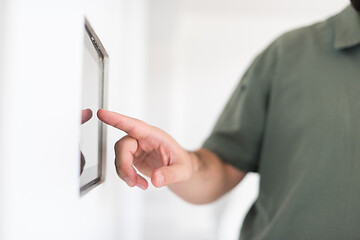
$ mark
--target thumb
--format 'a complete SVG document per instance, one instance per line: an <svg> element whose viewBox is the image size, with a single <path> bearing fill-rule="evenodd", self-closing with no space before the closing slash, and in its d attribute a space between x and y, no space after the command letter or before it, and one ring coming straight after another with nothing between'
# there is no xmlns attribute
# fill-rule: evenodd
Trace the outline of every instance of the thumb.
<svg viewBox="0 0 360 240"><path fill-rule="evenodd" d="M165 166L155 170L152 174L151 179L152 184L156 187L159 188L168 185L181 182L184 182L190 179L192 172L191 167L183 163L175 163L169 166Z"/></svg>

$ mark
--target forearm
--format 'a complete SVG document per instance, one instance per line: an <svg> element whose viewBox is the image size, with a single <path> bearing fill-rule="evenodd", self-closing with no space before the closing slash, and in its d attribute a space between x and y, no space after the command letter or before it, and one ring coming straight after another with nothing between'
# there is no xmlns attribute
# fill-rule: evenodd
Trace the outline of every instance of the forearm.
<svg viewBox="0 0 360 240"><path fill-rule="evenodd" d="M225 194L240 182L246 174L246 173L239 170L223 162L213 153L206 149L201 149L195 152L189 152L192 164L192 174L190 180L183 182L169 185L169 188L180 197L189 202L196 204L203 204L212 202Z"/></svg>

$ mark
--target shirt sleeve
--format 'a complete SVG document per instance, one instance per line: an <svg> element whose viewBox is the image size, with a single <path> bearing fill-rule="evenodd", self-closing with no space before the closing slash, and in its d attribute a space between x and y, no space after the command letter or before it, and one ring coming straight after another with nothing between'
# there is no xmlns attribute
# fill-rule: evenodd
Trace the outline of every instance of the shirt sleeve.
<svg viewBox="0 0 360 240"><path fill-rule="evenodd" d="M204 143L203 147L215 153L221 160L230 164L246 172L257 172L261 153L262 138L265 128L271 89L272 80L275 72L275 48L273 43L253 61L236 88L219 118L211 134Z"/></svg>

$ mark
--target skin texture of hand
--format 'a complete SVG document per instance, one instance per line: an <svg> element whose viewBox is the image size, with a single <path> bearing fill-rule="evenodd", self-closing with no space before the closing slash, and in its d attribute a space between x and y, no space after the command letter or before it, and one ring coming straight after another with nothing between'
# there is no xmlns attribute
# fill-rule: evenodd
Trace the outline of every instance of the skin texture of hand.
<svg viewBox="0 0 360 240"><path fill-rule="evenodd" d="M184 149L171 137L163 131L155 127L149 125L139 120L116 113L100 109L97 114L99 119L106 123L127 133L128 135L119 140L115 145L115 164L118 175L122 179L131 187L137 186L144 190L148 188L148 182L135 170L134 165L139 172L151 178L152 184L156 187L168 186L173 192L186 201L195 204L206 204L214 201L229 191L243 179L246 173L224 162L214 153L204 148L202 148L194 152L188 152Z"/></svg>
<svg viewBox="0 0 360 240"><path fill-rule="evenodd" d="M173 138L163 131L155 127L149 125L139 120L116 113L100 109L97 114L99 119L105 123L110 125L127 133L128 135L119 140L115 145L115 153L116 157L115 162L117 173L121 179L122 179L131 187L137 186L144 190L148 188L148 183L146 179L136 172L134 166L143 174L151 178L152 184L156 187L160 187L176 183L185 182L189 180L196 166L189 153L182 148Z"/></svg>

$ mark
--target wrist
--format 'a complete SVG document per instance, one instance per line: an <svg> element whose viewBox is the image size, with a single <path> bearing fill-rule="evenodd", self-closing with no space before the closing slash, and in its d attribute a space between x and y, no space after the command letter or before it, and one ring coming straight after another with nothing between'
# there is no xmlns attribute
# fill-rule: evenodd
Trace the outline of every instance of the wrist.
<svg viewBox="0 0 360 240"><path fill-rule="evenodd" d="M195 174L201 171L202 159L201 155L196 151L192 152L188 152L190 157L190 160L192 168L192 173Z"/></svg>

